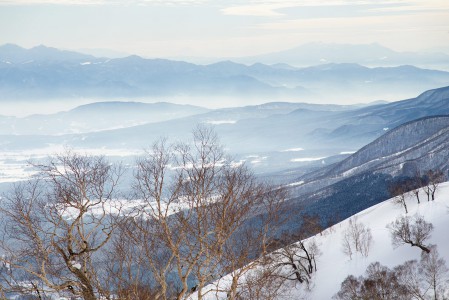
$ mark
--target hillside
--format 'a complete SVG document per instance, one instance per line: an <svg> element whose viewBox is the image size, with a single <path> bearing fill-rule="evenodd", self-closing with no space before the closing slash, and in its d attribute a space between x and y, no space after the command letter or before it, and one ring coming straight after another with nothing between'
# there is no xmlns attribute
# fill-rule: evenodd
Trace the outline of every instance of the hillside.
<svg viewBox="0 0 449 300"><path fill-rule="evenodd" d="M429 170L441 169L446 178L449 171L447 163L449 144L449 116L444 116L424 118L407 123L394 129L340 161L323 167L291 179L287 186L292 196L288 208L293 211L302 211L308 214L318 214L324 224L330 224L348 217L380 202L390 197L389 186L396 181L414 176L417 171L423 174ZM297 221L288 222L287 230L293 232L301 227Z"/></svg>
<svg viewBox="0 0 449 300"><path fill-rule="evenodd" d="M130 127L145 124L161 122L185 117L208 112L208 109L191 105L181 105L163 102L152 103L132 102L115 101L113 102L98 102L82 105L70 110L52 114L36 114L24 117L0 116L0 134L25 135L56 135L76 133L84 133Z"/></svg>
<svg viewBox="0 0 449 300"><path fill-rule="evenodd" d="M357 175L365 173L377 173L388 174L392 176L412 176L413 170L419 170L423 171L432 168L441 168L446 174L448 169L447 162L449 143L449 116L437 116L433 117L428 117L409 122L387 132L382 136L362 148L347 158L340 162L316 172L308 174L297 179L298 181L302 181L306 184L312 183L316 186L321 186L328 185L330 181L335 182ZM321 185L316 183L321 180L325 180Z"/></svg>
<svg viewBox="0 0 449 300"><path fill-rule="evenodd" d="M348 275L360 276L364 274L367 267L370 263L377 261L386 266L392 268L409 260L419 260L421 252L420 248L403 245L396 248L392 246L389 230L385 227L399 217L405 215L402 207L390 199L364 210L349 218L327 229L323 232L306 240L306 244L313 240L318 244L321 253L317 259L317 272L313 275L311 291L306 291L299 285L286 285L287 289L279 299L330 299L339 291L341 283ZM449 225L448 211L449 207L449 181L439 186L435 202L422 202L419 206L415 199L410 196L406 197L409 210L408 216L422 215L426 221L433 224L434 230L428 243L437 245L439 253L445 260L449 267L449 242L447 238L447 229ZM348 227L349 219L357 218L357 222L365 225L371 230L373 241L367 257L356 252L351 259L343 253L343 231ZM209 293L205 299L226 299L225 294L221 293ZM196 299L194 294L190 299ZM423 192L420 197L424 199ZM449 273L446 277L449 281Z"/></svg>

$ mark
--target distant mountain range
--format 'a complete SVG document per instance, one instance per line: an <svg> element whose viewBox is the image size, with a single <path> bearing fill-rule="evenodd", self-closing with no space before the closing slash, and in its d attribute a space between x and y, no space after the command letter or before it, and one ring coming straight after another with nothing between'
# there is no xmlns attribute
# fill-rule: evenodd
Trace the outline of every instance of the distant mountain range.
<svg viewBox="0 0 449 300"><path fill-rule="evenodd" d="M68 61L77 62L89 60L98 61L100 60L94 56L78 53L79 52L60 50L55 48L49 47L42 45L38 46L28 49L23 48L13 44L6 44L0 47L0 59L3 63L10 64L24 64L36 62L42 63L55 62L61 62Z"/></svg>
<svg viewBox="0 0 449 300"><path fill-rule="evenodd" d="M321 43L309 43L286 50L262 55L238 58L233 58L234 61L242 63L255 63L257 62L267 64L285 63L294 66L309 66L328 63L356 63L368 66L386 66L413 65L428 68L442 68L449 69L449 55L441 52L427 52L423 53L409 52L398 52L385 47L377 43L369 44L343 44Z"/></svg>
<svg viewBox="0 0 449 300"><path fill-rule="evenodd" d="M0 101L23 99L35 99L80 98L93 97L99 99L149 97L181 97L202 97L205 106L214 106L214 101L222 101L226 99L239 99L240 103L247 104L272 100L305 101L337 102L385 100L394 100L412 96L425 90L449 84L449 72L422 69L410 66L403 66L387 68L369 68L353 63L336 64L332 63L300 69L283 64L269 65L258 63L249 66L228 61L207 65L198 65L184 62L159 59L146 59L136 56L115 59L99 58L74 52L39 46L28 50L9 44L0 47Z"/></svg>

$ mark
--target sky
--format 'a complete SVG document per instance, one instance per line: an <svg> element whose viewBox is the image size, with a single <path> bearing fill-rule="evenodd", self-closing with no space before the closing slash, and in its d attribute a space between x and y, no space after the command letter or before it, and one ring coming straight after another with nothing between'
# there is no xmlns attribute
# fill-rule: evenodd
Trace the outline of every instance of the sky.
<svg viewBox="0 0 449 300"><path fill-rule="evenodd" d="M312 42L359 44L378 43L398 51L442 50L449 53L449 0L286 0L79 0L0 0L0 44L11 43L28 48L41 44L62 49L76 50L85 49L109 49L120 52L148 57L241 57L279 51Z"/></svg>

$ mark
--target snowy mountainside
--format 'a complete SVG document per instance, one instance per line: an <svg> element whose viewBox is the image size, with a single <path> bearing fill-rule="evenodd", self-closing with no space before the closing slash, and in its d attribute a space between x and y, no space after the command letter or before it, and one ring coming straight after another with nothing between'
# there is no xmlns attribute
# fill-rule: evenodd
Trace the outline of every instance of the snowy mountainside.
<svg viewBox="0 0 449 300"><path fill-rule="evenodd" d="M429 90L422 93L415 98L392 102L384 105L374 106L370 108L360 109L356 115L356 118L360 121L360 124L367 123L371 123L375 124L375 121L381 122L382 120L387 122L383 124L391 128L393 128L399 125L412 120L428 116L437 115L448 114L449 106L449 87L443 87L435 89Z"/></svg>
<svg viewBox="0 0 449 300"><path fill-rule="evenodd" d="M343 231L348 225L349 219L337 224L324 235L315 237L320 245L322 255L319 259L319 267L314 279L315 287L308 299L329 299L339 290L341 282L350 274L357 276L362 275L370 263L377 261L391 268L412 259L419 259L421 252L419 248L406 245L394 248L391 243L390 234L386 226L400 216L405 215L402 207L396 204L390 199L356 214L358 221L364 224L370 228L373 236L373 244L367 257L358 254L351 260L343 254L341 244ZM440 254L449 264L449 242L447 238L447 229L449 225L449 183L442 184L434 202L423 202L418 205L416 200L410 196L407 197L407 203L410 209L408 215L413 216L420 213L426 221L434 224L434 231L428 243L437 245ZM423 192L420 198L424 199ZM336 232L331 233L332 229Z"/></svg>
<svg viewBox="0 0 449 300"><path fill-rule="evenodd" d="M373 173L387 174L391 176L412 175L407 173L413 170L417 170L426 171L430 169L441 169L446 175L449 167L447 164L449 153L449 116L438 116L425 118L410 122L396 128L386 133L382 136L342 161L326 168L304 175L294 180L297 181L304 181L304 184L294 187L293 192L296 196L306 193L315 192L320 189L348 178L366 173L375 174Z"/></svg>
<svg viewBox="0 0 449 300"><path fill-rule="evenodd" d="M345 159L332 165L308 173L293 179L287 187L291 192L290 210L294 211L298 210L305 214L319 215L324 224L332 224L360 211L378 203L390 197L389 186L401 178L414 176L415 171L442 170L447 180L449 169L448 163L449 153L449 116L438 116L413 121L398 127L390 131ZM287 230L292 231L299 230L300 225L292 221L288 225Z"/></svg>
<svg viewBox="0 0 449 300"><path fill-rule="evenodd" d="M349 275L359 276L364 274L367 267L370 263L379 262L387 267L392 268L409 260L419 260L421 253L420 248L403 245L396 247L392 245L390 232L387 226L397 218L405 215L403 208L390 199L368 208L345 220L304 241L307 244L313 240L317 243L321 253L317 259L317 271L312 276L312 288L309 292L302 285L286 284L286 290L276 299L330 299L339 291L342 281ZM434 227L431 237L426 243L436 245L441 256L449 267L449 241L447 237L447 229L449 225L449 181L439 185L435 201L422 201L419 205L413 196L407 195L406 199L409 210L408 216L412 217L418 215L424 216L425 221L432 223ZM365 225L372 232L372 243L366 256L356 252L351 258L343 252L342 244L344 232L348 227L351 219L354 223L355 218L357 223ZM226 299L226 293L220 293L212 292L207 294L204 299L210 300L221 299ZM221 284L226 285L227 280L220 280ZM196 294L192 294L191 299L197 299ZM421 198L424 199L425 194L421 192ZM209 289L216 288L212 284Z"/></svg>
<svg viewBox="0 0 449 300"><path fill-rule="evenodd" d="M404 162L417 162L431 154L433 155L433 161L435 162L435 155L446 149L449 143L449 116L442 116L438 117L429 117L410 122L392 130L361 149L351 156L340 163L330 171L327 175L348 174L360 173L365 171L374 169L379 170L395 166L398 173L401 169ZM444 161L434 167L447 168ZM443 152L441 156L448 157L448 152Z"/></svg>

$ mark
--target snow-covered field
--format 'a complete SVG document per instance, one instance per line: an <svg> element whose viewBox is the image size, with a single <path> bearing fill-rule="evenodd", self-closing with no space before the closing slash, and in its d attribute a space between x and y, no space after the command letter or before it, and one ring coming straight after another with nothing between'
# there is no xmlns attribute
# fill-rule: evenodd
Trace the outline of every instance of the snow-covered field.
<svg viewBox="0 0 449 300"><path fill-rule="evenodd" d="M397 217L405 215L404 208L390 199L363 211L354 216L339 223L312 238L318 243L321 253L317 260L317 272L313 275L311 291L306 291L298 285L290 288L289 292L281 299L304 299L319 300L330 299L339 291L342 281L350 274L357 276L364 274L367 267L370 263L377 261L386 266L392 268L409 260L415 259L419 261L421 253L420 248L404 245L394 248L391 242L391 237L387 225L394 221ZM446 261L446 265L449 265L449 181L440 185L436 193L436 200L428 202L423 192L421 196L421 204L418 205L416 199L411 196L407 197L407 203L409 211L407 215L412 216L419 214L423 216L426 221L432 223L434 227L431 238L426 244L436 244L440 254ZM352 260L344 253L342 244L344 231L349 227L349 219L357 217L357 223L361 223L371 229L373 240L367 258L359 253L352 254ZM227 295L223 294L219 297L214 293L208 293L205 299L225 299Z"/></svg>
<svg viewBox="0 0 449 300"><path fill-rule="evenodd" d="M16 151L0 151L0 183L7 182L15 182L29 179L36 172L29 164L30 161L35 162L57 154L63 154L68 149L76 152L82 155L84 154L91 155L103 155L109 157L129 157L141 155L145 152L143 150L116 149L99 148L85 149L73 149L67 148L62 145L51 145L45 148Z"/></svg>

